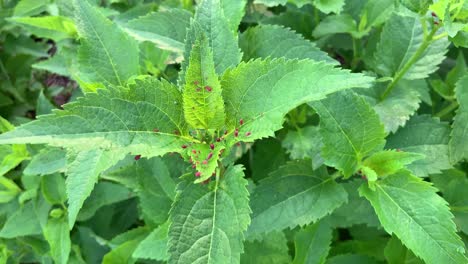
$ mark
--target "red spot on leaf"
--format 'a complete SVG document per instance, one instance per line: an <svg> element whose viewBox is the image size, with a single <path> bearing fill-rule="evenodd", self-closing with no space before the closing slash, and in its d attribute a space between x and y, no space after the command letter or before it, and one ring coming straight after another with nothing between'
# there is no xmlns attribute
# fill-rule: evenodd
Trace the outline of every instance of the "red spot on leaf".
<svg viewBox="0 0 468 264"><path fill-rule="evenodd" d="M210 152L207 157L207 160L211 159L213 155L213 154L214 153Z"/></svg>
<svg viewBox="0 0 468 264"><path fill-rule="evenodd" d="M205 165L208 163L207 160L204 160L202 163Z"/></svg>
<svg viewBox="0 0 468 264"><path fill-rule="evenodd" d="M213 150L214 150L215 147L213 143L210 144L210 149Z"/></svg>
<svg viewBox="0 0 468 264"><path fill-rule="evenodd" d="M248 132L244 135L247 137L251 135L251 132Z"/></svg>
<svg viewBox="0 0 468 264"><path fill-rule="evenodd" d="M205 90L208 92L211 92L212 91L212 87L208 86L205 86Z"/></svg>
<svg viewBox="0 0 468 264"><path fill-rule="evenodd" d="M201 172L196 172L195 175L196 177L200 177L201 176Z"/></svg>
<svg viewBox="0 0 468 264"><path fill-rule="evenodd" d="M241 120L240 118L239 123L241 126L244 124L244 120L242 119Z"/></svg>
<svg viewBox="0 0 468 264"><path fill-rule="evenodd" d="M156 128L154 128L153 131L154 132L158 133L160 130Z"/></svg>
<svg viewBox="0 0 468 264"><path fill-rule="evenodd" d="M181 145L182 149L186 149L187 147L187 145L182 145L182 147Z"/></svg>
<svg viewBox="0 0 468 264"><path fill-rule="evenodd" d="M139 160L141 157L141 155L137 155L134 157L135 160Z"/></svg>
<svg viewBox="0 0 468 264"><path fill-rule="evenodd" d="M192 150L192 153L195 154L197 153L196 150Z"/></svg>

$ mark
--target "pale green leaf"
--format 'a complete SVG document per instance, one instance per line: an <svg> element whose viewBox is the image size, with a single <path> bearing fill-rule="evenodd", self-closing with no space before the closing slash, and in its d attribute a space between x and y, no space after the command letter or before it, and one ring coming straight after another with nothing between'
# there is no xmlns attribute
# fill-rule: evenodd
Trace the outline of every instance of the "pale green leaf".
<svg viewBox="0 0 468 264"><path fill-rule="evenodd" d="M281 5L285 5L288 1L289 0L254 0L254 3L257 4L262 4L267 6L270 7Z"/></svg>
<svg viewBox="0 0 468 264"><path fill-rule="evenodd" d="M66 188L68 200L68 218L70 229L73 227L79 211L83 205L84 201L88 198L98 180L99 174L115 164L126 155L125 153L112 151L107 151L96 149L95 150L83 151L76 154L72 163L68 166L67 171Z"/></svg>
<svg viewBox="0 0 468 264"><path fill-rule="evenodd" d="M451 211L455 217L455 222L461 231L468 235L468 197L466 193L468 186L468 179L465 173L458 170L453 169L445 171L440 174L432 175L430 177L431 180L438 189L442 192L444 199L448 201L450 206Z"/></svg>
<svg viewBox="0 0 468 264"><path fill-rule="evenodd" d="M329 94L342 90L354 87L370 87L373 78L358 74L352 74L348 71L335 68L331 65L323 62L316 62L309 60L298 60L272 59L251 61L247 63L242 63L234 69L226 71L222 78L221 83L226 108L228 127L234 130L238 125L241 118L245 124L238 128L238 136L237 140L248 141L264 137L273 136L274 132L282 127L284 115L294 108L306 102L323 99Z"/></svg>
<svg viewBox="0 0 468 264"><path fill-rule="evenodd" d="M252 218L252 222L248 230L248 235L254 237L259 234L282 230L288 228L293 228L299 225L306 225L329 214L343 203L347 201L347 195L344 189L325 173L312 170L310 162L300 161L290 163L274 172L267 178L261 180L254 190L251 198Z"/></svg>
<svg viewBox="0 0 468 264"><path fill-rule="evenodd" d="M17 5L15 6L13 14L15 16L21 16L36 15L46 10L48 2L50 1L47 0L21 0L23 1L19 1Z"/></svg>
<svg viewBox="0 0 468 264"><path fill-rule="evenodd" d="M337 15L328 16L319 23L315 28L312 35L316 38L320 38L328 35L340 33L353 33L357 31L357 26L355 21L351 15L347 14L343 14Z"/></svg>
<svg viewBox="0 0 468 264"><path fill-rule="evenodd" d="M238 0L234 1L230 0L220 0L222 9L231 29L233 32L237 32L238 28L243 16L244 16L246 6L248 1L246 0Z"/></svg>
<svg viewBox="0 0 468 264"><path fill-rule="evenodd" d="M61 174L55 173L57 174L52 174L41 177L41 190L45 199L51 204L63 205L67 198L65 188L66 190L65 180Z"/></svg>
<svg viewBox="0 0 468 264"><path fill-rule="evenodd" d="M362 10L361 16L361 20L359 25L359 29L363 31L364 27L366 31L372 29L370 28L378 26L387 21L392 14L395 6L395 0L374 0L372 1L367 1L367 2Z"/></svg>
<svg viewBox="0 0 468 264"><path fill-rule="evenodd" d="M110 88L106 90L101 89L96 93L89 93L75 102L64 105L64 110L56 111L51 115L42 116L37 120L26 124L9 133L0 135L0 144L22 143L47 144L66 147L78 150L110 149L119 151L125 154L130 153L147 157L162 155L168 152L179 151L186 141L184 136L177 135L186 133L186 125L183 117L182 106L182 96L175 86L165 81L161 82L153 78L147 78L143 80L139 80L129 88L123 88L118 89Z"/></svg>
<svg viewBox="0 0 468 264"><path fill-rule="evenodd" d="M191 13L182 9L168 9L150 13L144 16L131 20L126 24L124 26L128 34L140 41L150 41L156 44L160 49L182 52L184 49L184 42L186 35L186 30L190 24Z"/></svg>
<svg viewBox="0 0 468 264"><path fill-rule="evenodd" d="M210 178L216 174L215 170L217 169L220 158L221 151L225 150L225 144L221 143L213 144L213 150L209 144L194 144L190 145L187 149L191 162L195 167L196 171L200 174L195 182L196 183L202 182Z"/></svg>
<svg viewBox="0 0 468 264"><path fill-rule="evenodd" d="M25 145L11 145L6 146L0 146L0 176L4 175L9 171L13 169L17 166L23 161L29 157L29 154L27 150ZM0 116L0 133L4 133L13 130L14 126L7 121L7 120Z"/></svg>
<svg viewBox="0 0 468 264"><path fill-rule="evenodd" d="M133 258L132 260L132 255L135 249L136 249L143 238L144 237L137 237L139 238L129 240L114 248L108 253L104 256L102 260L102 264L129 263L134 263Z"/></svg>
<svg viewBox="0 0 468 264"><path fill-rule="evenodd" d="M168 259L167 247L168 239L168 234L169 222L164 223L166 224L161 225L156 228L143 240L141 242L135 250L132 256L133 258L148 259L164 261Z"/></svg>
<svg viewBox="0 0 468 264"><path fill-rule="evenodd" d="M370 106L363 98L352 92L341 92L330 96L326 99L311 104L320 116L320 131L323 141L322 157L327 165L332 166L343 172L346 177L352 175L359 167L363 158L374 152L382 149L385 143L385 134L384 129L377 115Z"/></svg>
<svg viewBox="0 0 468 264"><path fill-rule="evenodd" d="M345 4L345 0L313 0L313 2L316 8L317 8L322 12L326 14L331 13L337 13L337 14L341 12Z"/></svg>
<svg viewBox="0 0 468 264"><path fill-rule="evenodd" d="M72 61L75 55L76 51L72 49L64 47L59 47L57 53L52 57L48 59L37 62L31 65L33 69L38 69L47 71L58 74L64 76L70 77L71 75L69 68L72 64Z"/></svg>
<svg viewBox="0 0 468 264"><path fill-rule="evenodd" d="M50 248L50 253L55 263L60 264L67 264L69 257L71 249L71 243L69 230L67 220L65 216L59 219L51 218L47 222L47 224L44 230L44 235L49 244Z"/></svg>
<svg viewBox="0 0 468 264"><path fill-rule="evenodd" d="M311 159L314 165L314 169L319 167L323 162L323 160L320 154L320 151L323 145L321 139L319 132L319 128L316 126L307 126L302 128L301 128L296 131L292 130L288 132L286 136L282 141L282 145L287 151L291 159L303 159L307 158Z"/></svg>
<svg viewBox="0 0 468 264"><path fill-rule="evenodd" d="M387 22L384 27L380 37L380 41L374 54L375 58L376 71L383 76L393 76L402 70L423 43L424 39L424 35L422 23L426 23L415 14L405 15L394 13ZM421 55L404 74L403 79L421 79L426 78L430 74L437 70L439 65L445 57L449 41L445 38L441 38L430 43L430 44Z"/></svg>
<svg viewBox="0 0 468 264"><path fill-rule="evenodd" d="M184 181L178 186L179 191L172 209L170 218L172 223L169 229L169 263L239 263L241 254L243 250L243 234L250 222L248 200L248 193L245 187L248 183L243 177L242 166L229 167L222 178L208 185L194 184L190 181Z"/></svg>
<svg viewBox="0 0 468 264"><path fill-rule="evenodd" d="M34 208L33 201L28 201L14 212L13 214L9 216L5 223L0 231L0 237L5 238L11 238L32 235L37 235L41 234L41 227L35 212Z"/></svg>
<svg viewBox="0 0 468 264"><path fill-rule="evenodd" d="M280 26L272 25L262 25L264 26L251 27L244 32L242 34L239 41L240 46L243 52L243 57L244 61L257 58L279 58L283 57L289 59L309 59L317 61L325 61L336 65L338 62L329 57L326 53L317 48L315 44L305 39L300 35L289 29Z"/></svg>
<svg viewBox="0 0 468 264"><path fill-rule="evenodd" d="M51 174L55 172L64 172L66 168L66 151L60 148L48 147L43 149L37 154L33 156L29 164L25 168L23 172L28 175L44 175Z"/></svg>
<svg viewBox="0 0 468 264"><path fill-rule="evenodd" d="M224 126L225 116L223 99L221 93L221 86L215 71L213 60L213 55L209 46L207 37L201 32L191 49L189 63L185 75L185 83L183 95L184 116L187 122L192 128L199 129L219 129Z"/></svg>
<svg viewBox="0 0 468 264"><path fill-rule="evenodd" d="M184 56L185 60L182 64L182 70L179 75L179 80L181 84L185 83L185 72L188 65L188 58L193 45L198 37L202 33L208 37L208 43L212 50L215 69L218 75L222 74L228 68L236 66L240 61L242 57L238 46L237 35L230 28L230 24L226 18L221 6L220 0L203 0L197 7L195 15L187 34L185 41L185 47Z"/></svg>
<svg viewBox="0 0 468 264"><path fill-rule="evenodd" d="M360 193L370 201L375 210L384 229L390 234L394 233L409 248L417 255L429 263L466 263L467 259L464 255L464 246L461 240L456 233L455 225L452 220L453 216L450 212L446 201L436 194L437 190L428 183L404 171L399 173L389 176L375 183L375 191L364 185L360 189Z"/></svg>
<svg viewBox="0 0 468 264"><path fill-rule="evenodd" d="M286 264L291 263L291 256L289 255L287 241L286 237L283 232L271 232L261 237L261 241L253 240L255 241L247 241L244 243L245 251L241 256L241 260L240 263L251 264L255 263L256 264Z"/></svg>
<svg viewBox="0 0 468 264"><path fill-rule="evenodd" d="M423 177L433 173L438 173L442 170L449 169L452 167L449 161L448 145L450 129L447 123L441 122L436 118L432 118L426 115L415 116L408 121L404 127L399 129L396 133L387 137L386 149L400 149L401 151L419 153L425 155L424 159L418 160L407 166L415 175Z"/></svg>
<svg viewBox="0 0 468 264"><path fill-rule="evenodd" d="M320 221L310 225L300 230L296 233L294 241L295 247L295 256L293 264L301 264L305 263L310 264L318 264L325 263L328 254L330 249L330 245L332 241L332 231L333 231L327 221Z"/></svg>
<svg viewBox="0 0 468 264"><path fill-rule="evenodd" d="M458 81L455 90L455 94L459 107L456 113L452 127L453 127L451 132L449 146L450 156L450 160L453 164L463 159L468 160L468 88L468 75L466 75Z"/></svg>
<svg viewBox="0 0 468 264"><path fill-rule="evenodd" d="M368 158L364 160L363 165L367 167L372 169L379 177L385 176L396 173L398 171L406 167L406 165L410 164L417 160L423 159L425 156L422 154L417 153L405 152L394 150L386 150L375 153Z"/></svg>
<svg viewBox="0 0 468 264"><path fill-rule="evenodd" d="M49 100L44 94L44 90L42 90L39 95L37 99L36 108L36 115L41 115L50 114L54 108L55 110L56 108Z"/></svg>
<svg viewBox="0 0 468 264"><path fill-rule="evenodd" d="M112 22L106 18L94 7L89 4L88 0L74 0L75 15L77 20L77 26L79 35L81 39L81 45L78 52L78 76L80 81L84 82L87 90L93 90L87 87L93 87L97 84L110 85L125 85L130 77L139 74L139 55L137 42L129 37L126 33Z"/></svg>
<svg viewBox="0 0 468 264"><path fill-rule="evenodd" d="M73 20L67 17L59 16L43 16L39 17L13 17L6 20L22 25L24 27L37 37L41 37L53 39L55 41L59 41L68 38L75 38L77 34L77 30Z"/></svg>

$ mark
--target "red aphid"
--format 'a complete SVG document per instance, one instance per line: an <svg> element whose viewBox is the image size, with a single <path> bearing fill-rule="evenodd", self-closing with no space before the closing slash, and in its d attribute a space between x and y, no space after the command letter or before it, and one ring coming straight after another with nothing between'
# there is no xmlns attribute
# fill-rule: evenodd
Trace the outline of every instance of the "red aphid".
<svg viewBox="0 0 468 264"><path fill-rule="evenodd" d="M244 120L242 119L240 119L239 122L241 126L244 124Z"/></svg>
<svg viewBox="0 0 468 264"><path fill-rule="evenodd" d="M238 131L239 132L237 128L234 132L234 136L237 137L238 137L238 133L239 135Z"/></svg>
<svg viewBox="0 0 468 264"><path fill-rule="evenodd" d="M192 150L192 153L195 154L197 153L196 150Z"/></svg>
<svg viewBox="0 0 468 264"><path fill-rule="evenodd" d="M196 165L192 165L192 168L195 169L196 167Z"/></svg>
<svg viewBox="0 0 468 264"><path fill-rule="evenodd" d="M236 146L240 147L242 145L240 144L242 143L238 142L237 141Z"/></svg>
<svg viewBox="0 0 468 264"><path fill-rule="evenodd" d="M159 132L159 129L155 128L154 130L153 128L153 132L157 132L155 133Z"/></svg>
<svg viewBox="0 0 468 264"><path fill-rule="evenodd" d="M439 22L438 21L434 21L434 25L439 25Z"/></svg>
<svg viewBox="0 0 468 264"><path fill-rule="evenodd" d="M210 144L210 149L213 150L214 150L215 147L213 143Z"/></svg>
<svg viewBox="0 0 468 264"><path fill-rule="evenodd" d="M200 177L201 176L201 172L196 172L195 175L196 177Z"/></svg>
<svg viewBox="0 0 468 264"><path fill-rule="evenodd" d="M213 154L214 153L210 152L207 157L207 160L211 159L213 155Z"/></svg>
<svg viewBox="0 0 468 264"><path fill-rule="evenodd" d="M221 141L221 138L217 138L216 141L219 142Z"/></svg>
<svg viewBox="0 0 468 264"><path fill-rule="evenodd" d="M182 147L181 145L182 149L186 149L187 147L187 145L182 145Z"/></svg>
<svg viewBox="0 0 468 264"><path fill-rule="evenodd" d="M212 91L212 87L208 86L205 86L205 88L207 92L211 92Z"/></svg>
<svg viewBox="0 0 468 264"><path fill-rule="evenodd" d="M438 16L434 13L436 12L432 12L431 14L433 17L437 17Z"/></svg>
<svg viewBox="0 0 468 264"><path fill-rule="evenodd" d="M205 165L208 163L207 160L204 160L202 163Z"/></svg>
<svg viewBox="0 0 468 264"><path fill-rule="evenodd" d="M251 132L248 132L244 135L247 137L251 135Z"/></svg>
<svg viewBox="0 0 468 264"><path fill-rule="evenodd" d="M135 160L139 160L141 157L141 155L137 155L134 157Z"/></svg>

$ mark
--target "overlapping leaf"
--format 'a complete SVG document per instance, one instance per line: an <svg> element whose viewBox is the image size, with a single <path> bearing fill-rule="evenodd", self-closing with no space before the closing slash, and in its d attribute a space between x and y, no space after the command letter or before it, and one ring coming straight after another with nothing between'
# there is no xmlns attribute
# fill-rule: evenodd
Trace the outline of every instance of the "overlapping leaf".
<svg viewBox="0 0 468 264"><path fill-rule="evenodd" d="M456 83L455 94L459 107L456 113L451 134L451 138L449 143L450 159L451 163L455 163L462 159L468 159L468 94L468 75L466 75Z"/></svg>

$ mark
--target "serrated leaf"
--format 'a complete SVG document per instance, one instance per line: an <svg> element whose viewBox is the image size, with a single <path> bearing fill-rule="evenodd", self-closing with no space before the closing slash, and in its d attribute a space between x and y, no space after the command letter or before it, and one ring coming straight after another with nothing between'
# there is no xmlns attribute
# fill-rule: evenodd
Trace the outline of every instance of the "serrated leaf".
<svg viewBox="0 0 468 264"><path fill-rule="evenodd" d="M192 128L199 129L220 129L224 124L225 119L224 102L221 93L221 86L215 71L212 52L209 46L207 37L202 32L197 38L191 50L189 61L185 77L185 83L183 95L184 111L184 115L187 122Z"/></svg>
<svg viewBox="0 0 468 264"><path fill-rule="evenodd" d="M156 228L139 244L135 250L132 255L133 258L148 259L164 261L168 259L167 246L168 240L168 236L169 222L167 222L161 225Z"/></svg>
<svg viewBox="0 0 468 264"><path fill-rule="evenodd" d="M295 256L293 264L300 264L304 263L313 264L317 263L318 264L325 263L328 254L330 249L330 245L332 241L332 231L333 231L327 221L320 221L310 225L298 231L295 235L294 241L295 247Z"/></svg>
<svg viewBox="0 0 468 264"><path fill-rule="evenodd" d="M243 250L243 234L250 222L248 200L248 193L245 187L248 183L243 177L242 166L229 167L220 180L214 182L208 186L199 184L194 184L189 181L182 182L178 187L179 191L172 209L170 217L172 223L169 229L169 263L192 263L196 262L207 263L239 263L241 254Z"/></svg>
<svg viewBox="0 0 468 264"><path fill-rule="evenodd" d="M27 150L25 145L11 145L7 146L0 146L0 177L4 175L9 171L13 169L17 166L23 161L29 157L29 154ZM5 133L14 129L14 126L7 121L7 120L0 116L0 132L2 136Z"/></svg>
<svg viewBox="0 0 468 264"><path fill-rule="evenodd" d="M19 208L12 214L8 218L0 231L0 237L5 238L11 238L32 235L37 235L41 234L41 226L36 215L34 208L33 201L29 201Z"/></svg>
<svg viewBox="0 0 468 264"><path fill-rule="evenodd" d="M380 225L379 224L377 217L370 203L363 197L359 196L358 189L363 183L365 183L363 179L354 179L340 185L347 191L348 201L336 209L327 219L331 226L336 227L344 228L348 228L354 225L364 224L368 226L376 227Z"/></svg>
<svg viewBox="0 0 468 264"><path fill-rule="evenodd" d="M437 118L432 118L426 115L415 116L408 121L404 127L399 129L396 133L387 137L386 149L400 149L401 151L419 153L425 155L425 158L414 162L408 166L408 169L412 171L415 175L423 177L433 173L438 173L442 170L449 169L452 167L449 162L448 149L448 143L450 130L448 124L444 122L440 122Z"/></svg>
<svg viewBox="0 0 468 264"><path fill-rule="evenodd" d="M417 160L423 159L425 156L422 154L417 153L405 152L394 150L386 150L375 153L368 158L364 160L363 165L367 167L372 169L380 177L389 175L395 173L401 169L405 168L405 166L412 163Z"/></svg>
<svg viewBox="0 0 468 264"><path fill-rule="evenodd" d="M81 45L78 51L78 76L80 80L85 86L85 90L93 90L92 87L106 85L125 85L130 77L139 74L139 55L137 42L129 37L125 32L101 14L99 10L89 4L88 0L74 0L73 3L77 24L78 32L81 39Z"/></svg>
<svg viewBox="0 0 468 264"><path fill-rule="evenodd" d="M48 147L42 149L39 153L33 156L29 164L25 168L23 172L28 175L44 175L51 174L57 172L64 172L66 168L66 162L67 164L66 155L66 151L60 148Z"/></svg>
<svg viewBox="0 0 468 264"><path fill-rule="evenodd" d="M44 230L44 236L48 242L50 247L50 253L55 263L60 264L64 264L68 263L68 261L71 249L71 243L69 230L67 220L65 216L59 219L51 218L47 221L47 224Z"/></svg>
<svg viewBox="0 0 468 264"><path fill-rule="evenodd" d="M96 150L83 151L76 154L73 161L67 169L66 189L68 200L68 218L70 229L73 227L79 211L86 199L91 193L98 180L99 174L115 164L126 155L125 154L109 151L105 151L96 149Z"/></svg>
<svg viewBox="0 0 468 264"><path fill-rule="evenodd" d="M304 159L308 158L311 159L314 165L314 169L319 167L323 161L323 160L320 154L320 151L323 145L321 139L319 132L319 128L316 126L307 126L302 128L301 128L296 131L292 130L288 131L287 135L282 141L282 145L287 151L291 159Z"/></svg>
<svg viewBox="0 0 468 264"><path fill-rule="evenodd" d="M225 16L221 6L220 0L203 0L197 7L195 15L187 34L185 41L185 47L184 56L185 60L182 64L182 70L179 75L179 83L185 83L185 72L188 65L188 60L191 49L197 38L201 33L208 37L208 42L213 54L213 59L216 72L219 75L223 73L228 68L236 66L241 61L241 54L238 46L237 35L231 31L229 23Z"/></svg>
<svg viewBox="0 0 468 264"><path fill-rule="evenodd" d="M247 4L247 0L239 0L235 1L229 0L221 0L221 5L227 20L229 24L231 29L233 32L237 32L238 28L243 16L244 16L246 4Z"/></svg>
<svg viewBox="0 0 468 264"><path fill-rule="evenodd" d="M243 56L243 60L247 61L250 59L271 57L272 58L279 58L283 57L289 59L309 59L317 61L325 61L336 65L338 62L329 57L326 53L317 48L315 44L305 39L300 35L289 29L280 26L272 25L262 25L264 26L251 27L241 34L239 42L241 48L244 53Z"/></svg>
<svg viewBox="0 0 468 264"><path fill-rule="evenodd" d="M247 63L242 63L234 69L226 71L222 78L221 83L226 109L228 126L232 129L238 125L241 118L245 124L238 128L238 136L236 140L250 142L259 138L273 136L273 132L281 128L284 115L294 108L304 103L322 99L329 94L354 87L369 87L373 79L359 74L352 74L347 71L338 69L327 63L308 60L299 61L295 60L273 59L251 61Z"/></svg>
<svg viewBox="0 0 468 264"><path fill-rule="evenodd" d="M272 232L265 235L261 237L261 241L253 240L255 241L247 241L244 243L245 251L241 256L241 260L240 263L271 264L271 263L280 264L284 264L291 263L291 256L289 255L287 241L286 237L283 232Z"/></svg>
<svg viewBox="0 0 468 264"><path fill-rule="evenodd" d="M422 23L426 23L426 21L421 19L415 14L405 15L394 13L387 22L384 27L375 54L376 71L383 76L394 76L403 69L408 62L416 53L419 47L423 44L425 36L424 35ZM437 70L439 65L445 57L446 50L449 43L445 37L431 42L430 44L419 57L404 74L403 79L419 79L426 78L430 74Z"/></svg>
<svg viewBox="0 0 468 264"><path fill-rule="evenodd" d="M377 115L370 106L363 98L352 92L344 92L334 94L323 100L309 104L316 110L320 117L320 133L322 137L324 146L323 145L322 154L325 164L332 166L342 171L346 178L357 171L361 163L362 159L371 153L382 149L385 142L385 134L384 129Z"/></svg>
<svg viewBox="0 0 468 264"><path fill-rule="evenodd" d="M337 14L341 12L345 4L345 0L314 0L313 2L316 8L317 8L322 12L326 14L331 13L337 13Z"/></svg>
<svg viewBox="0 0 468 264"><path fill-rule="evenodd" d="M455 222L461 231L468 235L468 196L466 195L466 191L468 187L468 180L465 173L458 170L453 169L442 172L444 173L429 176L436 188L437 188L442 192L444 199L448 201L451 211L455 217Z"/></svg>
<svg viewBox="0 0 468 264"><path fill-rule="evenodd" d="M456 99L459 105L452 127L449 144L450 160L452 164L456 163L463 159L468 160L468 96L468 75L466 75L456 83L455 94Z"/></svg>
<svg viewBox="0 0 468 264"><path fill-rule="evenodd" d="M30 32L38 37L49 38L55 41L60 41L64 39L71 38L76 38L77 30L73 20L67 17L59 16L43 16L39 17L15 17L9 18L6 20L21 25L26 28Z"/></svg>
<svg viewBox="0 0 468 264"><path fill-rule="evenodd" d="M162 155L168 152L179 151L182 145L186 142L185 137L177 134L184 134L186 130L186 125L183 117L182 106L182 99L180 93L175 86L165 81L161 82L153 78L147 78L143 80L139 80L129 88L122 88L118 89L110 88L106 90L101 89L96 93L89 93L75 102L65 105L63 111L56 111L51 115L42 116L37 120L18 127L14 131L0 135L0 144L22 143L43 144L49 144L55 146L61 146L81 151L100 149L116 150L125 154L130 153L147 157Z"/></svg>
<svg viewBox="0 0 468 264"><path fill-rule="evenodd" d="M150 41L156 44L160 49L182 52L184 49L184 42L186 35L186 30L190 24L191 13L182 9L170 9L168 10L163 10L156 12L152 12L144 16L139 17L129 21L124 27L128 34L140 41Z"/></svg>
<svg viewBox="0 0 468 264"><path fill-rule="evenodd" d="M302 161L290 163L271 173L269 177L262 180L256 187L251 197L252 218L252 222L248 230L248 236L254 237L259 234L282 230L288 228L293 228L299 225L303 225L308 224L327 215L342 204L347 201L347 196L345 190L326 174L320 173L312 170L310 162Z"/></svg>
<svg viewBox="0 0 468 264"><path fill-rule="evenodd" d="M213 145L213 149L211 149L211 146L207 144L194 144L187 148L191 162L195 167L196 171L200 173L195 182L195 183L199 183L205 181L215 175L215 171L218 167L218 162L220 159L220 154L225 148L224 144L218 143Z"/></svg>
<svg viewBox="0 0 468 264"><path fill-rule="evenodd" d="M375 192L364 185L360 188L360 193L370 201L376 212L385 230L391 234L393 233L400 238L405 245L428 263L466 263L467 259L464 255L464 246L460 239L456 233L455 225L452 220L453 216L448 209L446 201L436 194L437 190L428 183L419 178L412 175L407 172L401 172L389 176L375 183Z"/></svg>

